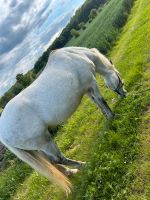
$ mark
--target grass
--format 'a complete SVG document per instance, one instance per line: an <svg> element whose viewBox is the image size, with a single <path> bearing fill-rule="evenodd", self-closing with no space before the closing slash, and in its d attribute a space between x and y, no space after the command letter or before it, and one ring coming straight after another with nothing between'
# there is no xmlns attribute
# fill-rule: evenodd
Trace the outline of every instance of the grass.
<svg viewBox="0 0 150 200"><path fill-rule="evenodd" d="M125 84L129 94L125 100L120 100L110 91L104 88L102 81L98 76L97 79L102 92L113 110L118 114L116 119L112 122L106 121L95 105L91 103L89 99L85 96L78 109L63 127L59 131L56 140L59 146L66 156L76 159L86 161L87 165L79 174L72 178L72 182L74 187L72 195L69 196L68 200L107 200L142 199L141 195L135 192L141 183L138 179L137 169L137 165L140 153L139 146L141 139L138 134L143 132L143 121L147 115L145 109L150 101L150 93L146 92L140 93L150 86L149 82L150 72L148 69L150 66L150 50L149 46L150 42L150 33L148 27L150 27L150 0L136 0L128 21L122 32L118 41L110 56L125 80ZM1 200L11 199L12 200L31 200L35 199L44 200L61 200L66 198L59 189L51 185L46 179L40 176L35 172L31 174L29 169L28 176L21 178L21 182L17 181L20 173L13 169L11 174L11 167L7 167L9 168L1 174L0 185ZM149 173L146 158L140 173L144 172ZM149 186L147 184L143 194L144 199L148 199ZM18 177L14 176L14 183L6 185L13 173L17 173ZM116 103L112 103L112 98L116 98ZM82 41L82 46L86 46L87 44L85 39L85 45ZM23 166L19 165L24 172ZM10 174L6 171L10 169ZM8 192L10 196L5 196Z"/></svg>
<svg viewBox="0 0 150 200"><path fill-rule="evenodd" d="M80 30L80 36L77 38L73 37L66 45L67 46L83 46L91 48L94 47L99 49L102 53L107 53L109 49L110 50L113 45L115 40L118 35L118 32L120 32L120 28L125 24L127 17L133 3L133 0L112 0L104 6L102 10L98 15L91 23L87 23L86 26L87 26L86 30Z"/></svg>
<svg viewBox="0 0 150 200"><path fill-rule="evenodd" d="M31 168L20 161L18 161L14 159L14 160L11 161L10 166L3 172L4 173L0 172L0 200L7 200L11 198L12 197L19 186L20 185L22 184L24 180L31 172Z"/></svg>

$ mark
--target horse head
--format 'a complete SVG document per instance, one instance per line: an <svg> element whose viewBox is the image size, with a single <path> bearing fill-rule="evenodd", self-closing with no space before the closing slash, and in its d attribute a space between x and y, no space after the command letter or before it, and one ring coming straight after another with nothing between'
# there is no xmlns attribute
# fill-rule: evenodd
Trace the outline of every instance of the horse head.
<svg viewBox="0 0 150 200"><path fill-rule="evenodd" d="M108 87L115 92L122 98L125 98L126 96L126 91L124 87L124 83L120 76L119 72L116 70L112 62L113 61L110 61L113 71L112 69L110 73L108 73L107 79L106 77L105 82L107 86Z"/></svg>

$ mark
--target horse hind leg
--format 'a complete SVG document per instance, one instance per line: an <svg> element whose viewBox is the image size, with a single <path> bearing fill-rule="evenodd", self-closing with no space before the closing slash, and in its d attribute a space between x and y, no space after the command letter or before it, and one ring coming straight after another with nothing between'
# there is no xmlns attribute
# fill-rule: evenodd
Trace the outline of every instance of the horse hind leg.
<svg viewBox="0 0 150 200"><path fill-rule="evenodd" d="M45 145L44 144L40 150L48 157L50 161L56 164L68 165L69 166L75 167L79 169L81 167L85 164L85 162L73 160L65 157L60 151L57 145L53 142L52 138L50 138L50 139Z"/></svg>
<svg viewBox="0 0 150 200"><path fill-rule="evenodd" d="M42 157L49 161L51 163L61 172L65 175L65 176L70 177L75 174L78 173L79 169L71 169L67 167L62 165L63 164L56 164L59 162L55 160L57 159L55 158L51 156L50 156L44 152L42 151L38 151L38 152L41 156Z"/></svg>

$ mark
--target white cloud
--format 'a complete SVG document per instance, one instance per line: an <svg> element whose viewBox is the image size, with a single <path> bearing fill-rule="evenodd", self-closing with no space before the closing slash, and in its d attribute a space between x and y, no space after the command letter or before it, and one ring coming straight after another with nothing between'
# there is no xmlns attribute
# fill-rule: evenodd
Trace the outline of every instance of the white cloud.
<svg viewBox="0 0 150 200"><path fill-rule="evenodd" d="M85 0L31 0L1 0L0 11L1 9L0 16L0 97L15 81L15 77L17 73L26 72L33 67L35 62L42 53L60 33L62 29L67 23L73 13L69 12L71 11L79 6Z"/></svg>

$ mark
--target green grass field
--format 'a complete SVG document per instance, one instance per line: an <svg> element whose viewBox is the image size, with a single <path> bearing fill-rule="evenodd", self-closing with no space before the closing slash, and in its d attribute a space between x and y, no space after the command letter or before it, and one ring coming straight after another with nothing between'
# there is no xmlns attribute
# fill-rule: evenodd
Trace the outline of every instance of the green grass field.
<svg viewBox="0 0 150 200"><path fill-rule="evenodd" d="M66 45L67 46L82 46L92 48L94 47L99 49L102 53L104 53L108 52L111 48L112 47L120 29L124 24L130 11L130 7L132 6L133 0L111 0L108 4L104 5L102 10L98 15L92 22L93 23L87 23L86 26L87 26L86 30L80 30L80 36L77 38L73 37Z"/></svg>
<svg viewBox="0 0 150 200"><path fill-rule="evenodd" d="M111 122L106 121L96 106L86 97L84 97L81 104L78 109L68 121L58 132L56 140L59 146L66 156L75 159L82 160L87 162L87 166L82 169L79 174L72 178L73 187L73 191L67 200L122 200L126 199L133 200L146 200L150 199L150 189L149 185L150 175L150 166L150 152L148 146L143 141L147 142L147 137L149 130L148 121L149 123L149 112L150 92L144 90L150 87L150 46L150 34L149 30L150 26L150 0L136 0L129 18L120 35L114 48L109 54L125 81L126 88L128 92L127 98L123 100L119 100L115 94L104 87L103 81L98 76L97 78L99 85L104 96L113 110L117 115L116 119ZM0 184L0 200L63 200L67 199L61 191L56 187L51 185L47 180L31 170L27 165L21 163L20 161L14 162L14 157L5 171L1 173ZM80 36L79 38L71 40L67 45L78 45L90 47L90 44L94 45L100 49L102 44L98 43L100 37L99 33L100 29L96 29L103 19L102 14L103 12L108 14L110 7L113 11L119 7L123 1L112 0L89 26ZM145 180L139 178L139 174L145 177ZM108 21L115 19L111 15ZM112 103L112 98L116 99L116 103ZM106 26L107 31L109 30L109 26ZM142 161L140 166L139 158ZM118 35L116 33L115 39Z"/></svg>

